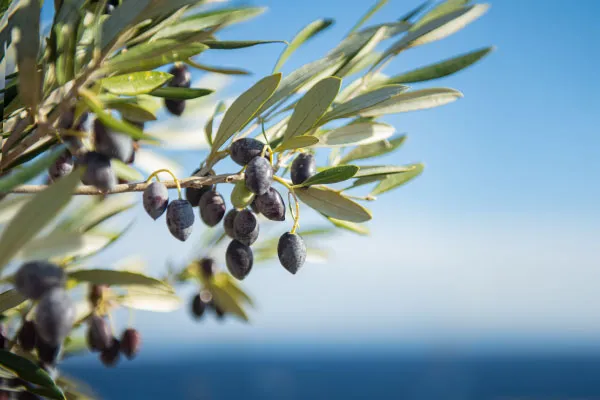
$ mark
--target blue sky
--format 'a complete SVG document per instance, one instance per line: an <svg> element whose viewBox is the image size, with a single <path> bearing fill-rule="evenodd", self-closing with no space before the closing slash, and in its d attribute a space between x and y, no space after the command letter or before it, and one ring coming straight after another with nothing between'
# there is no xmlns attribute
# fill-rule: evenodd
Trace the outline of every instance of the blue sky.
<svg viewBox="0 0 600 400"><path fill-rule="evenodd" d="M600 3L590 0L577 2L504 0L493 2L488 14L451 38L410 50L390 64L385 73L394 74L492 44L498 49L476 66L447 78L414 87L448 86L463 91L465 98L438 109L390 116L384 120L409 136L402 150L377 162L395 164L423 161L427 169L419 179L369 205L373 209L372 238L341 235L327 243L335 252L329 264L308 264L294 277L275 264L256 268L243 283L258 301L250 326L233 321L222 324L209 320L197 325L184 311L159 318L142 312L136 319L151 341L169 335L183 343L287 343L388 344L396 346L456 346L467 348L496 344L531 346L548 343L597 345L600 332L598 285L600 258L597 250L600 239L600 167L598 127L600 123L597 74ZM290 39L301 27L319 17L334 17L337 25L296 52L282 71L286 73L321 56L336 44L372 2L304 0L300 8L297 1L251 1L247 4L269 6L269 11L257 19L223 32L223 39ZM158 271L167 259L183 260L198 247L200 223L190 241L180 244L170 237L162 223L149 221L138 208L138 224L127 240L113 247L101 259L106 262L118 260L135 247L148 259L151 270ZM233 96L270 72L283 46L274 44L245 50L205 53L200 60L253 70L254 76L235 78L226 91ZM419 3L412 1L391 0L372 22L382 22L397 18ZM177 159L190 171L204 155L180 151ZM203 124L185 126L201 135ZM190 287L182 292L185 300L189 299Z"/></svg>

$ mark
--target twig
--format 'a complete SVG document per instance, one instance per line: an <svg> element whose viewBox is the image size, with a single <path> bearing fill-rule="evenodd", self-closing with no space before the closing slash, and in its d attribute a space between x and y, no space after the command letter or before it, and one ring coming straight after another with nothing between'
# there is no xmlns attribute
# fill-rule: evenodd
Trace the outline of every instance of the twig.
<svg viewBox="0 0 600 400"><path fill-rule="evenodd" d="M190 177L178 180L181 188L207 186L219 183L234 183L245 178L242 172L237 174L226 174L204 177ZM139 182L141 183L123 184L116 185L112 190L105 192L100 191L96 187L84 185L77 187L73 193L75 195L97 195L112 194L144 191L152 182ZM25 194L37 193L46 189L49 185L23 185L15 188L7 193ZM173 180L171 181L160 181L169 189L177 187L177 183Z"/></svg>

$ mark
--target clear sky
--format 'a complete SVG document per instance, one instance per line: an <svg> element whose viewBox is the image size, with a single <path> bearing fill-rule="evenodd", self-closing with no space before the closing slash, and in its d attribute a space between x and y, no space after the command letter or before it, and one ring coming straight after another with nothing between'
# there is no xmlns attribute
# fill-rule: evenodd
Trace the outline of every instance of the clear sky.
<svg viewBox="0 0 600 400"><path fill-rule="evenodd" d="M594 0L582 0L577 2L496 0L487 15L452 37L408 51L385 70L390 75L492 44L498 49L480 63L456 75L420 86L446 86L462 90L465 99L438 109L392 116L384 119L409 137L402 150L378 162L401 164L423 160L427 167L422 177L370 205L374 215L371 239L342 234L327 243L334 253L328 264L309 263L294 277L275 263L256 268L242 284L255 298L259 308L251 314L251 326L231 320L222 325L209 319L195 324L185 311L159 317L140 312L137 321L150 341L170 336L182 343L286 343L385 344L397 346L457 346L464 348L498 344L531 346L535 344L600 345L600 185L600 101L597 97L600 27L597 21L600 3ZM372 1L323 0L283 1L250 1L249 5L268 5L269 11L260 17L221 34L226 39L290 39L302 26L319 17L335 17L337 25L294 54L284 69L284 73L321 56L341 39ZM137 226L126 239L101 257L106 262L118 260L134 247L148 259L152 271L158 271L167 259L181 260L197 249L201 223L188 243L179 243L169 235L163 221L152 222L138 210ZM232 79L225 90L232 97L271 71L283 45L275 44L243 50L205 53L200 60L253 70L254 76ZM417 1L391 0L372 22L392 21L417 5ZM205 154L185 151L172 153L189 173ZM203 116L198 114L184 120L185 129L202 135ZM194 74L209 88L214 78ZM182 292L186 302L190 295L190 288Z"/></svg>

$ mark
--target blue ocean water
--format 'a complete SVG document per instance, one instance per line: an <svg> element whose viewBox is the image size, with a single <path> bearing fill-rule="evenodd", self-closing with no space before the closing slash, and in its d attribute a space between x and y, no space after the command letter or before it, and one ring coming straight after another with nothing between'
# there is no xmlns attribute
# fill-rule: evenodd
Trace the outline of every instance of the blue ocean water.
<svg viewBox="0 0 600 400"><path fill-rule="evenodd" d="M66 363L66 372L89 383L101 398L113 400L130 399L180 399L199 400L236 399L245 400L266 399L363 399L460 400L557 399L583 400L600 399L600 354L588 355L541 355L441 357L406 355L325 354L307 356L300 354L258 354L237 356L233 354L221 355L197 353L181 359L124 362L114 369L103 368L96 360L90 362Z"/></svg>

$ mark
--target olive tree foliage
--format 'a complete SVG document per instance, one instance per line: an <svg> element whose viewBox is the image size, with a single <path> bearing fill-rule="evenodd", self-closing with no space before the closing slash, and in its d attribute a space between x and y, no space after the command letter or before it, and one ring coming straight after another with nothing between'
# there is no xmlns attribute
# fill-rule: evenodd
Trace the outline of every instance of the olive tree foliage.
<svg viewBox="0 0 600 400"><path fill-rule="evenodd" d="M166 140L145 132L145 122L153 121L162 105L177 119L190 99L215 96L211 87L190 87L190 70L232 75L248 73L242 69L203 65L201 58L204 52L232 50L271 43L257 40L219 40L221 30L262 14L262 7L225 7L208 0L56 0L48 33L40 32L41 0L1 0L0 30L3 109L0 167L0 224L0 269L4 289L0 295L3 330L0 340L0 395L29 393L48 398L94 398L85 385L59 373L57 362L89 350L100 351L100 360L107 366L115 365L120 353L131 359L139 349L139 333L130 327L121 336L107 320L119 308L169 312L182 306L175 287L187 283L200 288L190 307L197 318L210 309L217 318L234 317L245 321L253 300L238 284L250 274L253 263L275 258L294 275L308 257L322 255L316 243L324 235L338 229L368 236L367 222L373 217L365 204L421 175L423 164L381 165L375 160L400 148L406 137L379 119L385 115L438 107L463 97L458 90L441 87L411 89L408 84L433 80L458 72L483 58L492 48L479 49L405 72L383 72L391 60L409 49L446 38L482 16L489 6L465 0L428 1L407 14L382 24L368 25L368 20L388 2L379 0L331 51L285 75L279 71L300 45L329 29L334 20L320 19L309 23L287 42L270 75L258 79L230 104L213 101L213 115L197 133L204 136L209 148L197 170L179 178L165 167L146 177L135 163L135 152L140 148L159 153ZM225 268L218 270L209 253L180 267L168 266L164 276L153 277L131 264L91 268L95 256L123 236L131 225L117 229L110 222L136 205L120 193L138 192L157 229L169 228L174 240L184 240L204 223L204 248L213 250L228 242ZM300 214L311 208L323 217L324 226L302 227ZM259 233L259 224L280 224L282 237ZM227 157L241 166L233 170L218 170ZM220 185L234 185L228 200L219 192ZM16 72L10 71L10 55L16 55Z"/></svg>

